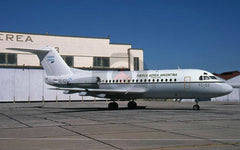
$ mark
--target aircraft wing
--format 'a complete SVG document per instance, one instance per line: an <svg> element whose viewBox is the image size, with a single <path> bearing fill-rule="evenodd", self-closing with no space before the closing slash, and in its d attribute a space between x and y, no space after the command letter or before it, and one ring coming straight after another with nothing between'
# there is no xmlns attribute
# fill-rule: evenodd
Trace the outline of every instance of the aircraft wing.
<svg viewBox="0 0 240 150"><path fill-rule="evenodd" d="M146 92L146 90L142 88L123 89L93 89L75 88L49 88L52 90L63 90L65 94L79 93L79 95L84 96L92 96L104 98L104 97L109 98L123 98L128 95L128 96L137 97L138 97Z"/></svg>

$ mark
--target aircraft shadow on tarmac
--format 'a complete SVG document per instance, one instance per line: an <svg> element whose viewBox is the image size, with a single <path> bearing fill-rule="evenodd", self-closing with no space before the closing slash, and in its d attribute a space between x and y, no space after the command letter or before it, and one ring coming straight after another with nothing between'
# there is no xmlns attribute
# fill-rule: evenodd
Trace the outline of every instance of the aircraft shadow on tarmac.
<svg viewBox="0 0 240 150"><path fill-rule="evenodd" d="M116 111L133 110L131 111L138 110L142 110L159 111L184 111L182 110L187 111L193 111L193 109L191 108L185 108L187 107L183 108L179 107L180 108L170 108L172 107L166 108L167 107L163 108L148 108L145 106L138 106L138 107L134 109L130 109L127 107L120 107L119 109L115 110L109 110L108 108L98 107L79 108L66 108L50 107L38 107L42 109L56 110L49 113L65 113L78 112L82 112L99 111ZM57 110L59 111L56 111Z"/></svg>

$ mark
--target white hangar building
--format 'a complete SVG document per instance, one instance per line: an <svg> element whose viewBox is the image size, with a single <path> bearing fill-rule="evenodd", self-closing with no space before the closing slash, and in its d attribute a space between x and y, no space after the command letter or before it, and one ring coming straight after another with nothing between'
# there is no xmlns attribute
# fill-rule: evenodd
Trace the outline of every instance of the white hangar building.
<svg viewBox="0 0 240 150"><path fill-rule="evenodd" d="M131 44L122 44L110 43L110 38L83 37L69 36L65 36L22 33L4 32L0 32L0 102L19 101L51 101L93 99L89 97L81 97L76 94L68 95L63 94L62 91L54 91L48 90L49 86L44 83L44 72L36 55L23 52L6 50L6 48L40 48L48 46L53 47L58 51L68 65L71 67L83 69L122 70L143 70L143 49L132 48Z"/></svg>
<svg viewBox="0 0 240 150"><path fill-rule="evenodd" d="M234 71L230 72L225 72L221 74L214 74L219 77L227 83L233 87L233 91L229 94L221 97L213 98L212 97L212 101L240 101L240 72L238 71Z"/></svg>

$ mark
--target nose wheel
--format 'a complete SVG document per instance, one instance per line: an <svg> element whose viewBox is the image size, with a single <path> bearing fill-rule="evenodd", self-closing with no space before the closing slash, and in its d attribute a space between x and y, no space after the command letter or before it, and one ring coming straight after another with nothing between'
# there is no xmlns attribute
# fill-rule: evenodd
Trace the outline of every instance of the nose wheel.
<svg viewBox="0 0 240 150"><path fill-rule="evenodd" d="M193 106L193 110L200 110L200 106L198 104L198 99L195 99L196 104Z"/></svg>
<svg viewBox="0 0 240 150"><path fill-rule="evenodd" d="M193 110L200 110L200 106L197 104L196 103L193 107Z"/></svg>

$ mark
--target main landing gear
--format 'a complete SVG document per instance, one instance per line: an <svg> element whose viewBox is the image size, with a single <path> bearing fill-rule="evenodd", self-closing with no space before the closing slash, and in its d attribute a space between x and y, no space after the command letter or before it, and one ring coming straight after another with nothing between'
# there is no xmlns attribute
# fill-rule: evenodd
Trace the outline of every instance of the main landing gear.
<svg viewBox="0 0 240 150"><path fill-rule="evenodd" d="M131 109L136 109L137 107L137 103L133 100L132 100L128 102L128 108Z"/></svg>
<svg viewBox="0 0 240 150"><path fill-rule="evenodd" d="M117 102L114 101L116 100L111 100L113 101L108 104L108 109L111 110L117 110L119 107ZM128 109L136 109L137 107L137 103L133 100L132 100L128 102Z"/></svg>
<svg viewBox="0 0 240 150"><path fill-rule="evenodd" d="M200 106L198 105L198 101L199 100L195 99L196 104L193 106L193 110L200 110Z"/></svg>
<svg viewBox="0 0 240 150"><path fill-rule="evenodd" d="M111 110L117 110L118 108L118 102L117 104L114 100L112 103L111 101L108 105L108 109Z"/></svg>

